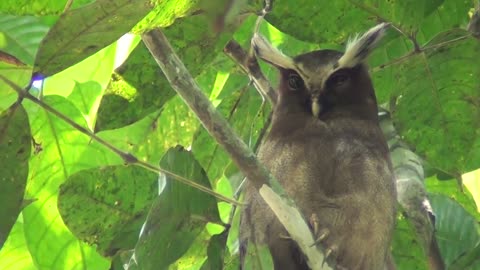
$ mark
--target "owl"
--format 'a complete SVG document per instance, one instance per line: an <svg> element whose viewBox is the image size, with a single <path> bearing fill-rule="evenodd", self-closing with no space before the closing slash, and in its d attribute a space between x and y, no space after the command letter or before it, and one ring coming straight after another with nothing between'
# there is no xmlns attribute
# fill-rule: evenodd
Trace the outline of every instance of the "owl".
<svg viewBox="0 0 480 270"><path fill-rule="evenodd" d="M388 147L379 125L376 97L366 64L366 60L389 26L383 23L374 27L363 35L350 41L344 53L333 50L317 50L291 58L270 45L263 37L256 35L251 41L257 57L276 67L280 73L280 81L278 89L278 98L273 108L272 122L269 133L259 149L258 158L271 172L284 188L289 197L293 199L306 220L310 222L313 233L320 239L316 244L322 245L337 269L381 270L394 268L389 249L395 224L396 208L396 193ZM269 248L276 270L309 269L306 259L252 184L246 184L244 200L247 206L242 209L240 231L240 255L243 266L248 244L264 244Z"/></svg>

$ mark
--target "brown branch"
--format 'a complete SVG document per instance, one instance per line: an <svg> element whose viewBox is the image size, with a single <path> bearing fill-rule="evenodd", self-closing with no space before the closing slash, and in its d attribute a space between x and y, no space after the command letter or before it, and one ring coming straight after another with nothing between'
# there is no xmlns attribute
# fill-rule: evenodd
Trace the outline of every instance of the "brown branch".
<svg viewBox="0 0 480 270"><path fill-rule="evenodd" d="M234 40L230 40L227 44L224 49L224 53L226 54L235 61L250 78L253 82L256 88L262 96L267 98L271 104L275 105L277 98L277 93L273 89L268 81L263 74L258 63L257 59L254 57L250 57L248 53Z"/></svg>
<svg viewBox="0 0 480 270"><path fill-rule="evenodd" d="M258 188L265 184L269 185L274 179L268 172L256 159L254 154L242 140L236 135L227 122L215 109L215 108L201 90L181 61L175 53L163 33L159 30L154 30L147 33L142 36L143 41L157 62L172 86L197 116L200 120L206 129L231 156L232 159L237 165L254 184Z"/></svg>
<svg viewBox="0 0 480 270"><path fill-rule="evenodd" d="M233 161L258 190L262 197L285 227L292 238L299 246L308 259L308 263L312 269L331 269L323 261L324 255L314 244L314 240L309 227L300 213L278 183L262 164L258 162L254 154L248 147L235 133L228 123L214 107L203 93L173 49L164 34L159 30L153 30L142 35L143 41L160 67L173 88L197 116L206 129L229 154ZM269 187L273 187L274 191Z"/></svg>

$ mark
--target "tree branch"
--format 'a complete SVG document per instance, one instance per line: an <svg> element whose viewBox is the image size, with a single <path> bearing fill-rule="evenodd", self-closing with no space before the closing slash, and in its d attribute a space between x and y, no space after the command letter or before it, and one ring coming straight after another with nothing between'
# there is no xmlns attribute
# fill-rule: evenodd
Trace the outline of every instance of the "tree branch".
<svg viewBox="0 0 480 270"><path fill-rule="evenodd" d="M28 99L42 108L47 112L54 115L68 124L80 132L88 136L92 139L105 147L123 159L126 164L130 164L142 167L153 172L166 174L176 180L213 196L223 201L231 203L235 205L240 205L238 201L231 199L204 186L199 184L196 182L151 164L143 161L128 152L124 152L100 137L88 129L78 124L60 112L43 101L37 98L25 90L21 88L7 78L0 74L0 80L4 81L9 86L18 93L18 99L17 103L21 103L23 99ZM30 85L25 88L30 89Z"/></svg>
<svg viewBox="0 0 480 270"><path fill-rule="evenodd" d="M277 100L277 94L270 85L270 84L261 71L260 67L256 58L251 56L234 40L230 40L227 44L224 49L224 53L226 54L235 61L250 78L253 82L255 86L258 91L262 96L267 98L269 102L273 105L275 105Z"/></svg>
<svg viewBox="0 0 480 270"><path fill-rule="evenodd" d="M238 167L259 191L261 195L291 236L297 243L308 259L308 263L311 269L332 269L323 263L325 258L322 253L314 244L313 236L307 224L299 211L288 198L283 189L263 165L258 162L254 154L242 140L237 136L224 118L215 109L208 99L202 92L184 65L174 51L164 34L159 30L153 30L142 35L143 41L162 70L170 84L197 116L207 130L228 153Z"/></svg>

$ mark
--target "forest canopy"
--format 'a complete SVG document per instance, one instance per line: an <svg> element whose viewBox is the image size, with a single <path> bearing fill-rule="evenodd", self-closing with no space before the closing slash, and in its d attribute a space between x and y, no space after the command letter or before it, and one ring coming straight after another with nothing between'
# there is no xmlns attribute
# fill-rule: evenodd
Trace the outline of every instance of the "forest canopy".
<svg viewBox="0 0 480 270"><path fill-rule="evenodd" d="M479 2L472 0L364 1L279 0L265 3L259 0L81 0L77 1L3 0L0 4L0 187L0 269L99 269L179 269L238 269L238 214L241 200L238 189L246 174L229 151L207 129L209 123L216 127L215 119L202 123L203 117L191 110L177 88L190 79L251 151L255 151L268 130L271 108L268 96L262 97L256 89L264 87L277 88L278 71L260 61L258 70L249 69L245 57L251 56L250 40L257 31L282 51L291 56L318 49L332 49L343 51L349 39L382 22L390 23L387 33L369 59L369 67L381 113L381 124L388 141L397 179L399 209L392 250L398 269L428 269L429 244L433 236L448 269L480 269L480 120L480 23ZM145 38L155 28L163 34L185 69L152 56ZM271 259L264 249L253 251L252 269L271 269ZM172 80L165 71L169 66L178 80ZM141 235L146 228L149 236ZM264 20L257 20L265 12Z"/></svg>

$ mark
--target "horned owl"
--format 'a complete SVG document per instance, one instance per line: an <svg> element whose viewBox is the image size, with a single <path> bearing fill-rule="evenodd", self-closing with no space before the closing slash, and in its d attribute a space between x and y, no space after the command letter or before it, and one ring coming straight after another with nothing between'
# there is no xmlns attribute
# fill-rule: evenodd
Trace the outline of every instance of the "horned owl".
<svg viewBox="0 0 480 270"><path fill-rule="evenodd" d="M322 232L322 243L335 261L338 269L382 270L387 268L391 240L395 222L396 204L396 193L388 147L379 125L376 97L365 61L383 35L388 25L379 24L361 36L350 41L344 53L332 50L318 50L290 58L271 46L263 37L256 35L252 40L252 45L258 57L276 67L280 72L280 81L278 89L278 99L273 109L273 117L270 131L259 151L258 157L282 185L288 194L296 203L307 220L311 221L315 232ZM264 243L269 247L276 270L309 269L305 260L293 240L285 239L287 233L251 183L246 185L245 201L248 205L242 210L240 230L240 255L243 262L247 245L253 243Z"/></svg>

